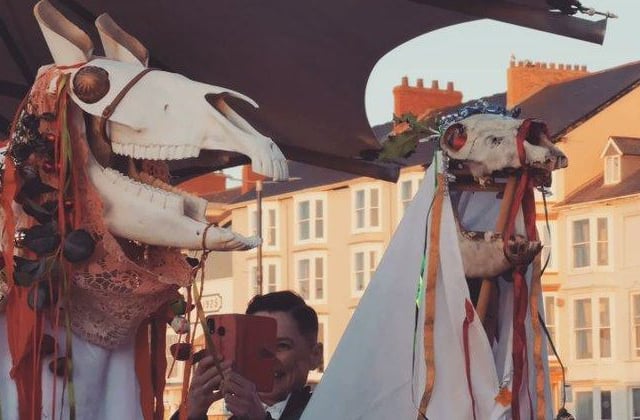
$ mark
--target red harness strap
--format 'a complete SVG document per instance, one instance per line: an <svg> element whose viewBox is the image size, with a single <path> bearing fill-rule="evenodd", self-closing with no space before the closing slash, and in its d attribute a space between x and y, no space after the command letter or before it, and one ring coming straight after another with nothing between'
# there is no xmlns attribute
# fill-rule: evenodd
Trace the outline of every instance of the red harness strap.
<svg viewBox="0 0 640 420"><path fill-rule="evenodd" d="M529 293L525 276L528 266L517 266L513 272L514 301L513 324L513 344L512 353L514 373L512 387L512 415L514 420L520 420L520 390L527 376L527 342L525 322L527 313ZM532 120L525 120L518 130L517 139L517 148L523 172L519 180L503 237L505 248L514 231L516 218L521 205L523 214L526 233L529 239L536 238L535 217L535 203L533 195L532 179L526 167L526 157L524 147L524 142ZM530 418L533 418L533 411L530 403Z"/></svg>

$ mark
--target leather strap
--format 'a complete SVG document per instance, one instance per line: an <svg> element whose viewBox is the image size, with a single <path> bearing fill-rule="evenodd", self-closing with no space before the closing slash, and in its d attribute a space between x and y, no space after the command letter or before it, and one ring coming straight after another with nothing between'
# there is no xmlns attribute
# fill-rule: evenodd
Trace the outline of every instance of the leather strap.
<svg viewBox="0 0 640 420"><path fill-rule="evenodd" d="M110 104L105 107L100 118L100 132L108 143L111 143L109 138L106 132L106 124L109 119L115 111L116 108L121 101L126 95L133 86L143 77L148 73L157 69L153 68L145 68L126 84Z"/></svg>
<svg viewBox="0 0 640 420"><path fill-rule="evenodd" d="M440 236L444 195L444 186L445 182L443 176L438 174L438 188L435 194L433 206L431 212L431 216L427 271L424 301L424 308L425 314L423 326L424 335L423 340L424 353L426 369L425 388L420 402L418 419L425 418L428 405L432 395L436 373L434 345L434 335L436 308L436 290L438 278L438 272L440 265Z"/></svg>

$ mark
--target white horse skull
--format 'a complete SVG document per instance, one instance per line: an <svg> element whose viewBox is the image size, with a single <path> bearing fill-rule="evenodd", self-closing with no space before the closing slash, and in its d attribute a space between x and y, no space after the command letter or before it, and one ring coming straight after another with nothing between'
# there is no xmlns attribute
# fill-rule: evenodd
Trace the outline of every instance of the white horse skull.
<svg viewBox="0 0 640 420"><path fill-rule="evenodd" d="M101 133L93 129L93 135L103 135L108 152L133 159L166 160L196 157L202 149L238 152L250 157L254 171L277 180L288 179L287 160L272 140L257 132L224 102L225 96L237 97L257 106L250 98L227 89L193 81L181 75L158 70L139 75L147 66L148 52L140 42L126 33L105 14L97 19L96 23L107 58L92 56L93 46L88 36L44 0L36 5L34 12L57 67L67 67L70 74L70 96L73 102L94 119L90 125L99 125L107 107L112 108ZM197 249L202 248L202 238L207 224L204 216L206 201L179 191L145 174L129 172L125 175L108 167L104 156L100 157L92 147L95 157L90 157L88 172L104 203L105 217L109 230L115 235L152 245ZM225 229L211 228L207 233L205 248L216 250L249 249L260 243L258 237L246 238ZM114 107L113 101L119 95L125 94ZM85 79L87 72L94 78Z"/></svg>
<svg viewBox="0 0 640 420"><path fill-rule="evenodd" d="M475 114L447 127L440 140L441 147L447 155L453 159L464 161L468 164L471 173L476 177L488 176L495 171L511 168L517 169L522 166L518 152L517 143L518 133L521 127L527 128L523 144L524 148L526 166L550 171L567 167L568 161L566 157L547 137L545 123L533 120L522 120L494 114Z"/></svg>

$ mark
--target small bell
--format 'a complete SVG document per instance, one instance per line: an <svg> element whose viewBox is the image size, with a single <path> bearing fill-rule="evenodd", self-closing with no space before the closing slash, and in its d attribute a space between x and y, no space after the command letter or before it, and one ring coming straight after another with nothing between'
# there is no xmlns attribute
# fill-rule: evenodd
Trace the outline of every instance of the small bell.
<svg viewBox="0 0 640 420"><path fill-rule="evenodd" d="M170 303L170 308L174 315L177 316L183 315L186 313L187 305L186 301L181 297Z"/></svg>
<svg viewBox="0 0 640 420"><path fill-rule="evenodd" d="M57 300L56 292L51 293L47 281L43 281L38 283L35 287L33 287L29 290L27 302L30 308L35 311L40 311L51 304Z"/></svg>
<svg viewBox="0 0 640 420"><path fill-rule="evenodd" d="M192 349L192 345L188 343L176 343L170 346L170 353L176 360L180 361L184 361L188 360L191 356Z"/></svg>
<svg viewBox="0 0 640 420"><path fill-rule="evenodd" d="M15 164L19 166L21 164L26 161L33 152L32 146L27 143L16 143L11 146L10 152Z"/></svg>
<svg viewBox="0 0 640 420"><path fill-rule="evenodd" d="M59 377L69 377L68 373L70 372L71 368L71 362L65 357L60 357L50 361L49 366L49 370L55 375Z"/></svg>
<svg viewBox="0 0 640 420"><path fill-rule="evenodd" d="M16 285L23 287L29 287L35 282L40 280L43 276L46 270L46 260L42 258L38 260L30 260L16 256L14 258L15 268L13 276Z"/></svg>
<svg viewBox="0 0 640 420"><path fill-rule="evenodd" d="M47 255L57 250L60 242L60 237L55 230L54 226L51 223L43 225L35 225L27 229L19 230L16 234L15 242L17 247L26 247L35 253L39 256Z"/></svg>
<svg viewBox="0 0 640 420"><path fill-rule="evenodd" d="M86 260L92 255L95 249L95 242L91 235L85 230L80 229L70 232L65 238L63 246L63 255L68 261L74 263Z"/></svg>
<svg viewBox="0 0 640 420"><path fill-rule="evenodd" d="M42 341L40 350L40 354L43 356L48 356L54 354L57 347L56 340L51 335L45 334L44 334L42 338Z"/></svg>
<svg viewBox="0 0 640 420"><path fill-rule="evenodd" d="M190 330L190 325L187 319L183 316L175 316L171 322L171 326L175 333L180 335L183 334L188 334Z"/></svg>

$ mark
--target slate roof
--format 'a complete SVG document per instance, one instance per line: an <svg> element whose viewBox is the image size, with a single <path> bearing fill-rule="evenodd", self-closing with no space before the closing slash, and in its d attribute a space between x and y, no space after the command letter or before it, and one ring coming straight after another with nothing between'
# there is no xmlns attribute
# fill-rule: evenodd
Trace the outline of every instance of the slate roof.
<svg viewBox="0 0 640 420"><path fill-rule="evenodd" d="M555 206L561 206L584 203L603 200L637 194L640 194L640 168L634 172L626 177L618 183L610 185L604 185L604 175L601 175L591 180L581 188L569 196L563 201Z"/></svg>
<svg viewBox="0 0 640 420"><path fill-rule="evenodd" d="M537 118L546 122L553 140L557 140L569 131L584 122L623 95L640 85L640 61L630 63L598 72L573 80L548 86L527 99L519 105L522 109L521 117Z"/></svg>
<svg viewBox="0 0 640 420"><path fill-rule="evenodd" d="M640 138L611 136L611 139L616 145L620 150L623 155L640 155Z"/></svg>

